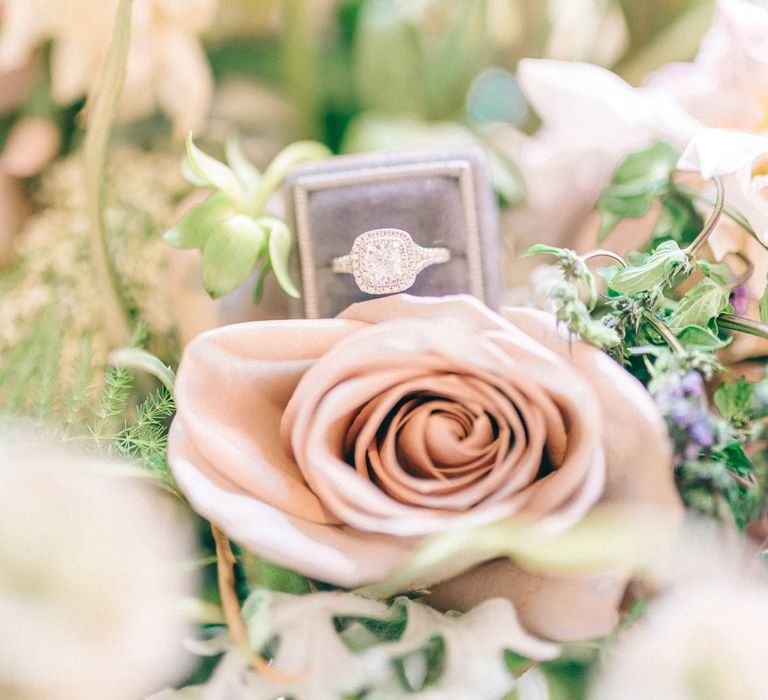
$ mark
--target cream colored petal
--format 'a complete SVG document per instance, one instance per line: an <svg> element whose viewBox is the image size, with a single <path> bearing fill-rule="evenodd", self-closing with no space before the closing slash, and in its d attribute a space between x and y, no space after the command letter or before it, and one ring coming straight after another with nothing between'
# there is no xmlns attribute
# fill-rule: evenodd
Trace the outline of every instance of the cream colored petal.
<svg viewBox="0 0 768 700"><path fill-rule="evenodd" d="M52 44L50 64L53 97L59 104L67 105L87 94L101 72L106 46L92 43L84 36L61 36Z"/></svg>
<svg viewBox="0 0 768 700"><path fill-rule="evenodd" d="M156 64L154 68L154 88L159 107L174 121L174 131L178 134L185 134L199 129L203 123L207 114L213 91L213 80L210 67L204 52L199 42L195 37L180 31L169 30L156 37L157 41L154 48L156 52Z"/></svg>
<svg viewBox="0 0 768 700"><path fill-rule="evenodd" d="M53 23L52 13L46 3L40 0L6 0L2 6L2 21L0 35L0 67L4 70L18 68L28 61L33 50L42 43L50 33Z"/></svg>

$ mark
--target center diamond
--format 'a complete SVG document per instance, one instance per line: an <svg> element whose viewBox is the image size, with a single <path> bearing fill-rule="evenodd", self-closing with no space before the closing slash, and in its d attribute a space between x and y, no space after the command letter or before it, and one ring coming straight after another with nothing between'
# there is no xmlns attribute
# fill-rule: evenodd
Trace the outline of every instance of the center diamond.
<svg viewBox="0 0 768 700"><path fill-rule="evenodd" d="M412 285L415 280L415 272L412 258L414 245L411 238L406 232L394 229L386 229L366 232L356 239L352 251L353 272L359 288L368 294L381 294L402 291Z"/></svg>

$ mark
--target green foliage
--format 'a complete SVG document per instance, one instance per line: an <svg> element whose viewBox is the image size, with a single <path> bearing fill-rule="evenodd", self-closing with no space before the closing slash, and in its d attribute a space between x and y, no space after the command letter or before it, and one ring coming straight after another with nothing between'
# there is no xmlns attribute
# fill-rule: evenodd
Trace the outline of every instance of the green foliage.
<svg viewBox="0 0 768 700"><path fill-rule="evenodd" d="M379 618L339 615L334 617L334 624L337 631L348 648L353 651L361 651L377 644L397 641L403 636L408 620L408 612L406 606L401 604L394 604L391 609L391 616L387 618Z"/></svg>
<svg viewBox="0 0 768 700"><path fill-rule="evenodd" d="M300 595L311 592L312 588L310 581L305 577L292 570L277 566L262 559L245 554L244 561L249 585L253 588L259 587L267 590Z"/></svg>
<svg viewBox="0 0 768 700"><path fill-rule="evenodd" d="M707 276L687 292L669 317L668 321L671 328L676 331L692 326L706 328L716 320L718 316L728 309L730 290Z"/></svg>
<svg viewBox="0 0 768 700"><path fill-rule="evenodd" d="M720 384L713 397L715 405L722 416L727 420L740 426L744 425L750 420L752 413L754 385L743 380L738 380L733 382Z"/></svg>
<svg viewBox="0 0 768 700"><path fill-rule="evenodd" d="M599 240L604 240L622 218L640 218L648 213L655 198L669 192L671 176L679 156L676 150L667 143L659 141L647 149L629 154L616 170L612 179L612 184L603 191L597 205L601 219Z"/></svg>
<svg viewBox="0 0 768 700"><path fill-rule="evenodd" d="M639 264L631 265L619 271L613 278L610 285L611 289L621 294L633 295L645 291L650 291L657 287L670 285L676 275L689 271L690 265L687 253L674 241L666 241L661 244Z"/></svg>
<svg viewBox="0 0 768 700"><path fill-rule="evenodd" d="M768 323L768 285L767 285L758 303L760 320L764 323Z"/></svg>
<svg viewBox="0 0 768 700"><path fill-rule="evenodd" d="M255 267L260 264L261 268L254 299L259 300L264 279L269 270L273 270L280 286L289 296L297 298L300 293L289 277L288 266L292 242L290 231L284 222L264 215L263 210L269 197L281 183L290 168L295 164L331 155L326 146L308 141L294 143L279 153L262 174L246 158L236 143L231 141L227 147L228 165L208 155L195 145L190 134L187 140L186 176L195 185L216 190L205 201L191 208L164 236L166 242L177 248L199 248L202 252L201 268L204 287L214 299L230 293L247 279Z"/></svg>

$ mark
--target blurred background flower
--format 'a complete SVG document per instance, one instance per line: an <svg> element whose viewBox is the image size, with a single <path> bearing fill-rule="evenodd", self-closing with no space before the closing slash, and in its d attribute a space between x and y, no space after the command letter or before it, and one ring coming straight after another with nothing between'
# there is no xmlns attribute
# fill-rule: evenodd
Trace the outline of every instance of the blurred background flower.
<svg viewBox="0 0 768 700"><path fill-rule="evenodd" d="M3 505L3 525L0 543L0 695L11 700L81 700L85 698L135 699L183 678L191 661L180 643L192 630L181 614L183 598L194 593L194 578L183 565L191 557L193 540L189 522L174 499L135 474L123 463L90 457L74 448L42 440L40 430L5 424L0 439L0 501Z"/></svg>

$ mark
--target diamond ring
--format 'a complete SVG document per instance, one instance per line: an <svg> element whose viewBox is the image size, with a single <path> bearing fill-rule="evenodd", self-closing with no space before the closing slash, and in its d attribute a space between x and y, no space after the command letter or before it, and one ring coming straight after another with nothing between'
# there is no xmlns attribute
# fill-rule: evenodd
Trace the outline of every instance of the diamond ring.
<svg viewBox="0 0 768 700"><path fill-rule="evenodd" d="M388 228L368 231L360 235L355 239L350 253L333 259L331 265L332 272L352 274L359 289L369 294L386 294L404 291L413 285L419 273L429 266L444 263L450 260L451 254L448 248L427 248L417 245L406 231Z"/></svg>

